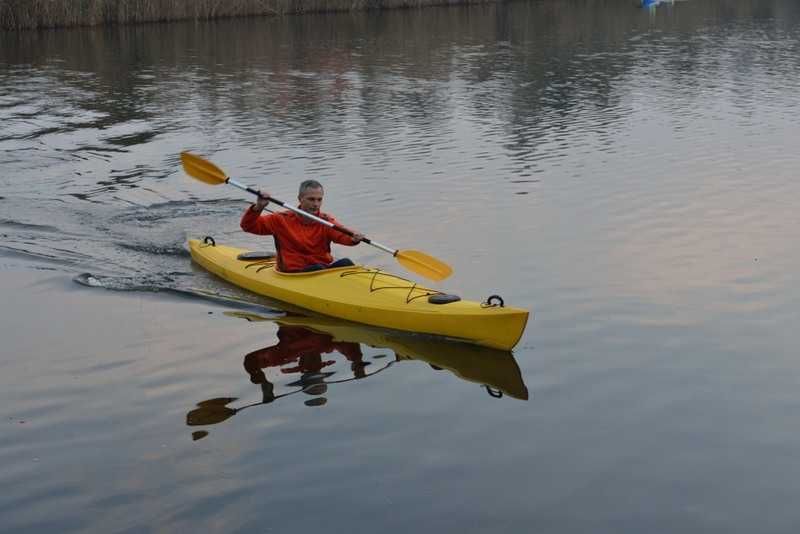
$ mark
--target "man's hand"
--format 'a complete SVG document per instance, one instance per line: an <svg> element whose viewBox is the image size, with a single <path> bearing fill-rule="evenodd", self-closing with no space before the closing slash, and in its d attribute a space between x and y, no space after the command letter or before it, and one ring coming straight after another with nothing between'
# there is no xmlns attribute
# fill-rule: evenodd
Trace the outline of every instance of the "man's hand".
<svg viewBox="0 0 800 534"><path fill-rule="evenodd" d="M355 244L359 243L364 239L364 235L359 233L354 232L352 236L351 237Z"/></svg>
<svg viewBox="0 0 800 534"><path fill-rule="evenodd" d="M270 197L269 193L263 192L259 190L259 195L253 207L253 211L262 212L267 205Z"/></svg>

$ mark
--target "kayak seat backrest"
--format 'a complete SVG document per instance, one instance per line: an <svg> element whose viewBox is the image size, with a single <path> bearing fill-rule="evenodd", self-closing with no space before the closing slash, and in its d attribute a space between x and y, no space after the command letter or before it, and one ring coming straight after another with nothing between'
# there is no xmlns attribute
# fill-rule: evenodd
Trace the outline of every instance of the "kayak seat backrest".
<svg viewBox="0 0 800 534"><path fill-rule="evenodd" d="M428 302L432 304L446 304L460 301L461 299L459 296L451 294L439 293L441 294L435 294L428 297Z"/></svg>
<svg viewBox="0 0 800 534"><path fill-rule="evenodd" d="M264 260L274 258L276 255L276 253L272 251L252 251L239 254L237 257L238 260L247 261Z"/></svg>

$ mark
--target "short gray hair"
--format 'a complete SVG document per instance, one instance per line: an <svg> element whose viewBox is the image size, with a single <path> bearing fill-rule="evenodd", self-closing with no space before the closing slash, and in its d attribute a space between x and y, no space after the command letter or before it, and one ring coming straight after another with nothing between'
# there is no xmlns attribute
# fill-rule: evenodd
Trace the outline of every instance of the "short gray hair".
<svg viewBox="0 0 800 534"><path fill-rule="evenodd" d="M316 180L309 179L304 181L300 184L299 189L298 196L303 196L306 191L310 189L321 189L324 191L322 184Z"/></svg>

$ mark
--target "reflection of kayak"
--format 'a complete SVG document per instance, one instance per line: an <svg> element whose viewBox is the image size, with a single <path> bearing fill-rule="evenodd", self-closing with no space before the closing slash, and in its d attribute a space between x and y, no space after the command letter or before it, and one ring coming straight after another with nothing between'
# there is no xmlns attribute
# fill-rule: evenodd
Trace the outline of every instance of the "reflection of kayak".
<svg viewBox="0 0 800 534"><path fill-rule="evenodd" d="M260 384L263 396L261 401L234 408L228 405L236 401L235 397L212 398L201 402L187 414L186 421L188 426L205 426L221 423L243 410L258 405L270 404L281 398L300 393L312 396L303 403L308 406L321 406L327 403L328 385L367 378L385 370L398 361L421 360L437 370L446 369L462 379L483 385L494 398L504 394L519 399L528 400L528 392L516 362L510 352L445 341L439 338L386 330L324 317L287 316L279 319L268 318L257 314L231 310L225 315L244 318L249 321L265 321L278 323L278 343L249 353L244 357L244 366L253 383ZM362 345L393 350L395 358L377 370L367 373L369 363L363 360ZM265 368L278 368L285 374L300 374L299 378L286 385L300 388L276 395L275 386L263 373ZM336 380L329 380L337 372L324 370L325 366L332 365L333 353L339 353L351 363L353 377ZM207 435L207 431L193 432L193 440L201 439Z"/></svg>
<svg viewBox="0 0 800 534"><path fill-rule="evenodd" d="M328 334L337 342L343 343L350 342L363 344L378 348L387 348L395 353L397 360L418 360L423 361L438 369L446 369L462 379L487 386L490 390L498 390L512 397L527 400L529 392L523 381L518 365L510 352L497 350L463 343L450 342L427 336L420 336L388 331L322 317L288 316L275 320L279 325L294 326L302 326L315 331Z"/></svg>
<svg viewBox="0 0 800 534"><path fill-rule="evenodd" d="M246 250L190 239L189 246L193 260L209 271L236 285L262 295L322 314L360 323L399 330L445 336L488 347L505 350L513 348L521 337L528 319L528 310L503 306L501 299L495 298L486 303L462 300L452 301L444 294L383 271L360 266L346 267L308 273L281 273L276 271L274 261L263 259L238 259ZM438 300L445 303L432 303Z"/></svg>

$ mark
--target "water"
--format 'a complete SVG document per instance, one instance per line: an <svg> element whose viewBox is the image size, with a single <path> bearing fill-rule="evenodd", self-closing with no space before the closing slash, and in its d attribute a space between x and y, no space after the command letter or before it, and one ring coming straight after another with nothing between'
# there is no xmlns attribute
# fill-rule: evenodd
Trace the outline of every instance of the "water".
<svg viewBox="0 0 800 534"><path fill-rule="evenodd" d="M796 421L800 368L796 365L800 256L793 245L796 229L798 106L800 98L800 6L791 0L663 2L647 9L630 2L562 1L417 10L0 34L0 278L2 282L0 404L1 517L6 530L128 532L197 529L206 531L499 532L793 532L800 521ZM191 265L185 240L206 235L228 243L264 249L270 241L241 233L237 221L248 200L238 189L203 185L184 176L177 157L182 149L202 153L239 180L293 201L299 180L314 176L326 185L325 209L345 223L392 247L421 249L453 265L456 273L440 287L477 300L494 293L534 314L513 356L332 325L283 325L276 305L226 285ZM367 246L334 251L365 263L399 271L391 257ZM311 353L299 361L285 340L313 340Z"/></svg>

